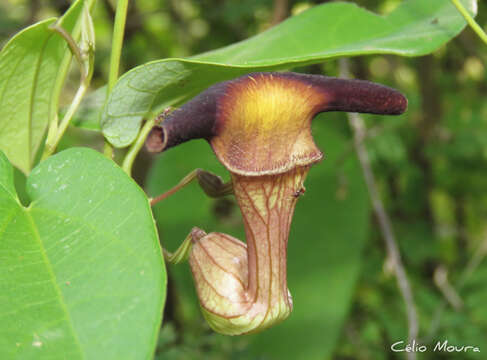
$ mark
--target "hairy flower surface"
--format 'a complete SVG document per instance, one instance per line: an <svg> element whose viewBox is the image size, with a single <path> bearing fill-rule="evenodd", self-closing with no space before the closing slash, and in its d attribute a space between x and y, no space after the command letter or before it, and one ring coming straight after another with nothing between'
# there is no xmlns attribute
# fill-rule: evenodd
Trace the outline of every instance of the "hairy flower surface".
<svg viewBox="0 0 487 360"><path fill-rule="evenodd" d="M256 73L214 85L168 116L161 125L154 128L147 141L148 150L155 152L162 151L191 139L204 138L209 142L219 160L229 170L234 193L242 214L246 236L246 243L222 233L207 233L195 227L189 236L192 242L189 260L203 313L212 328L221 333L233 335L260 331L285 319L292 311L292 299L287 287L286 272L287 243L295 204L304 190L304 180L311 166L322 159L322 153L315 144L311 132L311 121L319 112L334 111L364 112L379 114L400 114L406 110L407 99L396 90L370 82L291 73Z"/></svg>

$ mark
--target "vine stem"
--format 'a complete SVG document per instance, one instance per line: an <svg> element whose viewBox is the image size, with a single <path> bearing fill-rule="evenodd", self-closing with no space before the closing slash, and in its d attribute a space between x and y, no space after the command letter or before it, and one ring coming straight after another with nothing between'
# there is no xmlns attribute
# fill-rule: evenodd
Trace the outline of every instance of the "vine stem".
<svg viewBox="0 0 487 360"><path fill-rule="evenodd" d="M107 93L106 98L108 99L111 92L118 78L120 63L120 61L123 43L125 27L129 0L118 0L117 2L112 39L112 46L110 58L109 75L107 85ZM105 139L104 146L104 155L112 160L114 150L112 145Z"/></svg>
<svg viewBox="0 0 487 360"><path fill-rule="evenodd" d="M144 144L147 137L149 133L155 124L155 119L153 118L147 121L146 122L139 133L137 138L128 151L123 161L122 168L130 177L133 163L137 155Z"/></svg>
<svg viewBox="0 0 487 360"><path fill-rule="evenodd" d="M80 68L80 85L71 103L60 124L57 123L57 117L51 122L41 160L45 159L53 153L67 128L73 116L76 112L81 102L89 87L93 73L94 67L94 38L83 39L87 48L83 50L78 46L72 36L67 31L57 24L55 24L49 28L64 38L79 64ZM83 16L87 27L92 27L91 18L87 9L85 7ZM84 29L84 31L91 31L91 29Z"/></svg>
<svg viewBox="0 0 487 360"><path fill-rule="evenodd" d="M108 81L107 88L107 95L110 93L117 80L119 72L120 59L121 55L124 35L128 6L128 0L118 0L117 2L113 33L112 42L112 46L110 60L110 64Z"/></svg>
<svg viewBox="0 0 487 360"><path fill-rule="evenodd" d="M450 0L453 4L465 19L474 32L476 33L485 44L487 44L487 35L483 30L473 18L461 3L459 0Z"/></svg>
<svg viewBox="0 0 487 360"><path fill-rule="evenodd" d="M54 151L68 126L71 119L77 110L85 94L89 87L89 81L82 83L78 89L75 96L63 118L56 132L51 141L47 142L45 148L44 152L42 156L42 160L43 160L50 156Z"/></svg>
<svg viewBox="0 0 487 360"><path fill-rule="evenodd" d="M366 136L366 130L364 120L356 113L347 113L350 126L354 135L354 144L371 200L374 212L377 218L382 235L384 239L388 256L392 263L400 292L405 304L408 324L408 341L417 340L419 330L417 310L414 301L412 290L404 268L390 218L386 211L380 196L375 177L370 162L369 156L363 140ZM350 78L350 73L348 63L346 59L340 59L340 76L346 78ZM408 360L412 360L416 359L415 352L407 353Z"/></svg>

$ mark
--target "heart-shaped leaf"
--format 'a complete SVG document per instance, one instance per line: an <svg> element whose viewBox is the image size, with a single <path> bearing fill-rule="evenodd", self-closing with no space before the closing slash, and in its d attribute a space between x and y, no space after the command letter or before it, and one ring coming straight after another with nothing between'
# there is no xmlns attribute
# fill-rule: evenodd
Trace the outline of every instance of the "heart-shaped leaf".
<svg viewBox="0 0 487 360"><path fill-rule="evenodd" d="M4 155L0 153L0 359L146 359L151 357L155 347L165 296L166 278L164 264L148 200L144 193L118 166L95 151L83 148L73 148L51 157L35 168L27 180L27 191L32 202L27 208L20 204L13 184L13 168Z"/></svg>
<svg viewBox="0 0 487 360"><path fill-rule="evenodd" d="M107 139L116 147L124 147L133 142L137 135L143 118L148 117L168 106L181 104L214 83L236 77L249 72L283 69L321 62L332 57L371 54L395 54L405 56L418 56L432 52L458 34L465 26L466 22L449 0L407 0L386 16L379 16L351 3L333 2L314 7L281 23L265 32L242 42L188 59L168 59L151 62L133 69L120 78L109 97L101 116L102 131ZM462 0L463 4L474 14L476 13L476 0Z"/></svg>

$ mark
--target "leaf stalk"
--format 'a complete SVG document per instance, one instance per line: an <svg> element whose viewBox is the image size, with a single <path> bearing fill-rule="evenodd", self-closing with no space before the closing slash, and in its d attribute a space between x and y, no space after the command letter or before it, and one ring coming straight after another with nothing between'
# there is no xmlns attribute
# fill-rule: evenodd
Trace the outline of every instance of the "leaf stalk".
<svg viewBox="0 0 487 360"><path fill-rule="evenodd" d="M132 145L128 151L123 161L122 168L130 177L131 174L132 167L135 159L140 150L143 146L148 135L154 126L155 122L155 118L151 118L153 119L147 121L144 125L140 131L136 140Z"/></svg>
<svg viewBox="0 0 487 360"><path fill-rule="evenodd" d="M41 160L43 160L50 156L55 150L57 146L79 106L90 85L94 67L94 35L92 19L89 12L89 8L85 7L83 11L82 28L82 35L81 46L78 46L73 38L67 31L57 24L55 24L50 28L65 39L72 53L77 60L80 66L80 85L70 105L61 122L58 124L57 118L51 122L44 151Z"/></svg>
<svg viewBox="0 0 487 360"><path fill-rule="evenodd" d="M453 4L465 19L474 32L478 35L481 40L487 45L487 35L470 14L461 3L459 0L450 0Z"/></svg>

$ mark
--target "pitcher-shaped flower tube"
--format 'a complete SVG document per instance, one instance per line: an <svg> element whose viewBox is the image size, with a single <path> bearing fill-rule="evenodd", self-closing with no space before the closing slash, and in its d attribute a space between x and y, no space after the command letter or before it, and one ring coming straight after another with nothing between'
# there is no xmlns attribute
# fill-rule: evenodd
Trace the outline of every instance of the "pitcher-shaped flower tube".
<svg viewBox="0 0 487 360"><path fill-rule="evenodd" d="M292 310L292 299L287 287L286 274L286 255L288 236L295 205L309 167L301 166L282 174L257 176L245 176L232 174L233 189L244 219L247 244L223 233L211 233L207 235L197 231L193 236L194 243L189 260L204 314L211 326L218 332L230 334L246 333L264 329L285 319Z"/></svg>
<svg viewBox="0 0 487 360"><path fill-rule="evenodd" d="M287 242L296 201L304 191L304 181L310 167L324 156L314 143L311 132L311 121L316 114L325 111L347 111L386 114L400 114L406 109L407 101L399 92L384 86L363 81L338 79L321 76L290 73L257 73L214 85L179 109L171 113L161 125L153 129L147 141L147 148L152 151L162 151L190 139L203 138L208 140L217 157L230 172L234 193L241 211L245 228L246 243L222 233L206 233L196 227L190 234L192 242L189 260L203 313L212 328L218 332L233 335L260 331L285 319L292 311L292 299L287 287L286 274Z"/></svg>

